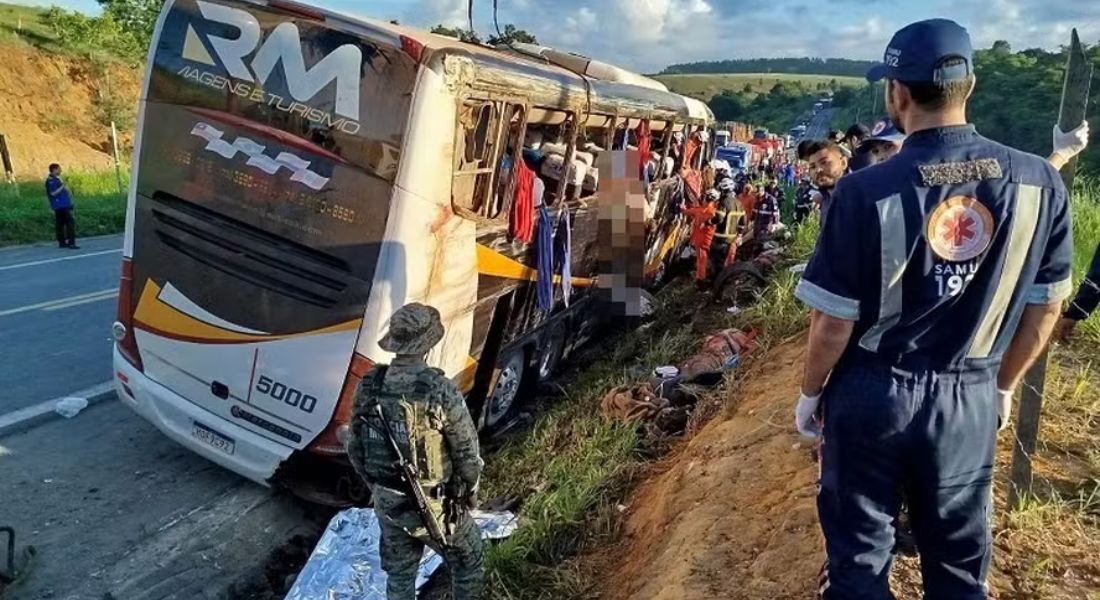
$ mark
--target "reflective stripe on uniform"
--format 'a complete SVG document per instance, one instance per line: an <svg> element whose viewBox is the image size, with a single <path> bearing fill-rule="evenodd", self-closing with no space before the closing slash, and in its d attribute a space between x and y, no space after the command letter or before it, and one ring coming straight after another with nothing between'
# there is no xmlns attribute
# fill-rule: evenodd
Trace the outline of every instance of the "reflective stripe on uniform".
<svg viewBox="0 0 1100 600"><path fill-rule="evenodd" d="M976 331L968 356L970 358L985 358L990 355L1013 295L1015 291L1035 234L1040 212L1041 188L1033 185L1020 185L1016 195L1011 228L1003 265L994 295Z"/></svg>
<svg viewBox="0 0 1100 600"><path fill-rule="evenodd" d="M902 313L903 277L907 263L906 236L905 218L900 193L877 201L876 205L879 217L881 274L879 312L878 320L860 340L860 346L872 352L876 352L885 333L899 321Z"/></svg>
<svg viewBox="0 0 1100 600"><path fill-rule="evenodd" d="M858 300L847 298L833 293L805 279L801 279L796 288L795 294L797 298L814 309L839 319L850 320L859 320L860 304Z"/></svg>

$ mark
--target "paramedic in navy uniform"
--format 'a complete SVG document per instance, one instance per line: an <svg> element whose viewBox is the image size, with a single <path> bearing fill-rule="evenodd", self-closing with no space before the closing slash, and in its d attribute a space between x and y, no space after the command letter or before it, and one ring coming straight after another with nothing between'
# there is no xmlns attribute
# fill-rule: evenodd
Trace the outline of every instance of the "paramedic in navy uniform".
<svg viewBox="0 0 1100 600"><path fill-rule="evenodd" d="M984 600L991 553L991 486L996 432L1007 423L1014 391L1048 339L1072 288L1070 276L1072 245L1067 192L1056 170L1045 160L982 138L966 120L966 103L974 87L972 48L967 30L947 19L917 22L895 33L882 63L867 74L870 81L885 80L890 117L909 136L897 156L839 180L831 212L796 295L813 309L802 391L796 410L796 425L805 436L822 435L819 514L828 556L820 587L825 600L878 600L890 598L888 579L900 493L905 493L920 554L926 600Z"/></svg>

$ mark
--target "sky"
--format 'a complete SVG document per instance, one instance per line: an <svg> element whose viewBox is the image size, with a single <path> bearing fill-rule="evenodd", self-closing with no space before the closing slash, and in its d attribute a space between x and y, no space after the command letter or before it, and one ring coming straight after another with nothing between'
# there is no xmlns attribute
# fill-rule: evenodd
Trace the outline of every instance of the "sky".
<svg viewBox="0 0 1100 600"><path fill-rule="evenodd" d="M1077 27L1084 43L1100 43L1100 0L927 0L903 3L891 0L498 0L500 24L511 23L536 35L541 43L647 73L657 72L672 63L759 57L828 57L878 60L893 32L912 21L935 17L953 18L969 29L976 47L990 47L995 40L1006 39L1015 50L1037 47L1053 49L1068 43L1070 28ZM429 27L435 24L462 25L466 22L467 0L306 0L310 3L342 12L389 20L394 18L407 25ZM492 31L492 0L475 0L475 28L485 39ZM55 0L56 5L91 13L99 12L96 0ZM50 4L50 0L13 0L22 4Z"/></svg>

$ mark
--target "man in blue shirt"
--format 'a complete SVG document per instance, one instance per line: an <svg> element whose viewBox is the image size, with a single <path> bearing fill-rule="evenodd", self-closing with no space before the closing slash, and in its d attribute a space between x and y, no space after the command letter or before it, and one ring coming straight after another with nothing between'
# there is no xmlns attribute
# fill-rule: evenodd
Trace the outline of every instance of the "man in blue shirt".
<svg viewBox="0 0 1100 600"><path fill-rule="evenodd" d="M885 79L888 109L894 124L909 137L895 157L841 178L814 255L797 289L797 296L813 309L802 392L796 408L796 426L805 436L822 436L819 516L825 538L828 561L821 590L824 599L889 599L888 575L894 541L893 524L903 492L907 500L919 551L926 599L984 600L991 553L991 486L996 432L1007 424L1014 390L1047 341L1069 293L1072 249L1068 194L1057 172L1047 161L982 138L966 120L966 105L975 84L971 44L967 31L950 20L931 20L912 24L894 35L883 61L867 75L873 81Z"/></svg>
<svg viewBox="0 0 1100 600"><path fill-rule="evenodd" d="M78 249L75 240L75 224L72 213L73 205L69 190L61 178L61 166L55 163L49 166L49 174L45 182L45 187L49 204L55 215L55 233L60 248Z"/></svg>

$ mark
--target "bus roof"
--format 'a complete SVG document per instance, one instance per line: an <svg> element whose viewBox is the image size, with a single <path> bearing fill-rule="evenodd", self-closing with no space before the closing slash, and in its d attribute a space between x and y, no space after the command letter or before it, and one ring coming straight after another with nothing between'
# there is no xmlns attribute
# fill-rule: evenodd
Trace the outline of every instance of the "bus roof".
<svg viewBox="0 0 1100 600"><path fill-rule="evenodd" d="M673 120L695 124L713 123L713 114L706 103L677 94L628 84L585 77L569 69L517 53L513 53L367 17L325 9L283 0L274 0L268 4L299 16L303 13L323 16L326 21L350 33L402 48L419 45L422 49L420 59L458 88L465 87L470 91L490 93L494 99L523 98L535 106L575 111L581 114ZM593 125L591 117L586 124Z"/></svg>

